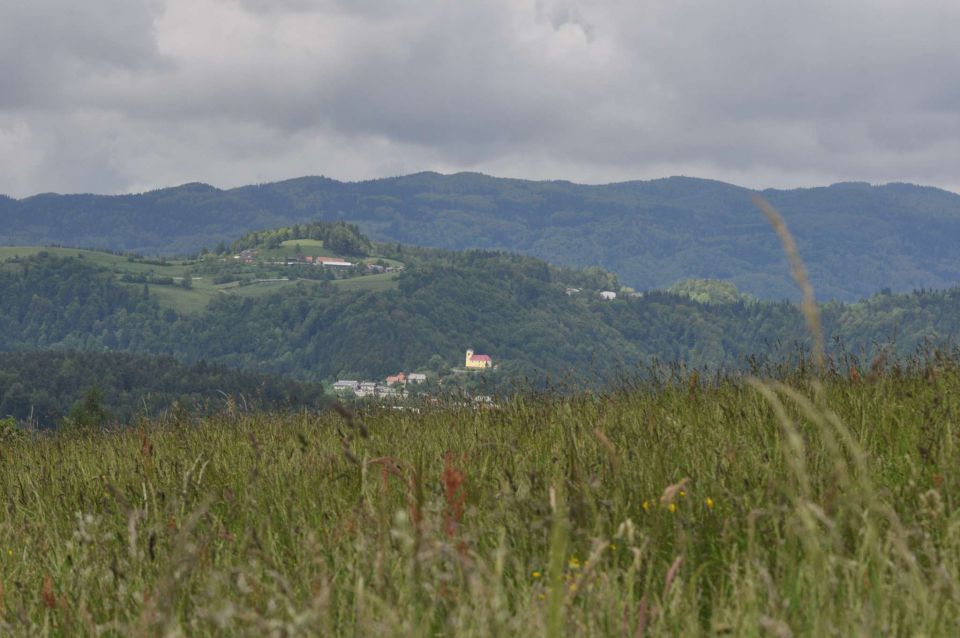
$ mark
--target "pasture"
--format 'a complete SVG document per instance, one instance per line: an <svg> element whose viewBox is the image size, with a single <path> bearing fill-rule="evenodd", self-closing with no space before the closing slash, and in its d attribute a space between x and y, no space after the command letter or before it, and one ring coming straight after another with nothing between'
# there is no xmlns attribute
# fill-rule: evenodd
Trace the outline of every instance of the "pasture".
<svg viewBox="0 0 960 638"><path fill-rule="evenodd" d="M790 635L955 635L960 629L960 520L956 500L960 481L957 424L960 370L954 360L936 356L902 365L836 366L821 386L801 371L762 380L722 378L706 384L694 374L635 384L603 394L541 395L502 401L492 409L423 406L421 412L388 410L283 416L232 409L204 420L179 413L115 432L62 432L56 435L6 434L0 452L0 633L7 635L493 636Z"/></svg>

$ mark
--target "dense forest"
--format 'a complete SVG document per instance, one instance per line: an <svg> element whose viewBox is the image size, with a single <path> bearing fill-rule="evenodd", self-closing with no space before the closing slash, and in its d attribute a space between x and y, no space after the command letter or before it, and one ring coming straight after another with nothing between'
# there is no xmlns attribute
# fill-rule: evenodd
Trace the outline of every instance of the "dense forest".
<svg viewBox="0 0 960 638"><path fill-rule="evenodd" d="M235 252L262 247L270 250L279 248L285 241L310 240L319 242L332 253L348 256L367 256L374 248L369 239L361 233L357 226L340 221L332 223L326 223L321 221L282 227L276 229L256 231L246 234L230 244L230 251ZM217 253L226 253L227 247L221 243L217 249Z"/></svg>
<svg viewBox="0 0 960 638"><path fill-rule="evenodd" d="M188 362L208 361L260 372L288 374L315 381L347 376L381 378L396 371L461 365L466 347L494 356L500 378L551 378L594 383L615 375L632 374L656 361L715 367L743 367L753 354L785 355L804 342L805 329L796 307L788 302L758 302L735 294L720 284L717 299L702 301L710 287L701 282L682 292L651 292L604 301L597 290L614 282L602 271L576 271L554 267L530 257L490 251L450 252L400 247L409 265L392 287L377 291L344 289L329 281L294 282L277 292L256 297L227 294L216 296L202 312L180 313L165 305L158 285L123 283L114 272L83 259L42 254L4 264L0 272L0 351L57 348L98 351L123 350L173 355ZM960 289L902 294L883 293L854 304L828 303L822 310L826 332L838 347L869 356L883 348L906 353L928 341L942 342L960 333Z"/></svg>
<svg viewBox="0 0 960 638"><path fill-rule="evenodd" d="M327 400L321 386L268 375L242 371L202 362L187 366L168 356L155 356L118 352L25 351L21 352L0 352L0 418L8 417L46 427L68 423L83 425L108 425L114 422L127 423L137 416L155 417L165 411L181 409L190 413L207 412L223 408L230 402L249 408L280 410L290 407L323 406Z"/></svg>
<svg viewBox="0 0 960 638"><path fill-rule="evenodd" d="M357 225L375 240L451 249L482 248L519 252L571 267L599 266L617 273L626 284L637 289L665 288L689 278L721 279L756 297L778 300L795 296L779 244L749 198L753 191L719 182L682 177L596 186L493 178L476 174L421 174L349 184L316 176L226 190L195 183L136 195L113 196L44 194L20 200L0 197L0 244L60 244L170 254L194 252L245 232L314 220L344 220ZM924 288L947 288L960 283L960 261L953 238L960 236L960 196L940 190L903 184L880 186L849 183L820 188L762 192L788 219L822 298L855 301L886 287L903 292Z"/></svg>

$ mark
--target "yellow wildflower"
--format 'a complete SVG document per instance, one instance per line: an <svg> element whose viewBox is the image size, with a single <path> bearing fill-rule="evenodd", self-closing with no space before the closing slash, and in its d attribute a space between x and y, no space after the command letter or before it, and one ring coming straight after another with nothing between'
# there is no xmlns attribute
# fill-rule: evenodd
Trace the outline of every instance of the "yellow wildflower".
<svg viewBox="0 0 960 638"><path fill-rule="evenodd" d="M568 564L571 569L577 569L580 567L580 563L579 559L575 556L572 556L569 560Z"/></svg>
<svg viewBox="0 0 960 638"><path fill-rule="evenodd" d="M650 506L650 504L648 500L644 500L642 506L644 510L649 510Z"/></svg>
<svg viewBox="0 0 960 638"><path fill-rule="evenodd" d="M682 497L686 497L686 492L682 490L679 491L679 496Z"/></svg>
<svg viewBox="0 0 960 638"><path fill-rule="evenodd" d="M668 505L668 509L670 513L674 513L677 511L677 507L675 503L671 503Z"/></svg>
<svg viewBox="0 0 960 638"><path fill-rule="evenodd" d="M714 507L714 502L712 498L708 497L705 499L705 503L708 508L711 509Z"/></svg>
<svg viewBox="0 0 960 638"><path fill-rule="evenodd" d="M536 579L540 578L542 574L541 573L540 571L534 571L532 572L532 576L535 580Z"/></svg>

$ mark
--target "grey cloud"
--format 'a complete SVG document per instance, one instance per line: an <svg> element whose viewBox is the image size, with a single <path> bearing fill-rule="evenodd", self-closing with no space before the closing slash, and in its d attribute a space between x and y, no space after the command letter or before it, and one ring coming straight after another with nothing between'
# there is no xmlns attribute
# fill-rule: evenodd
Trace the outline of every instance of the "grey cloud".
<svg viewBox="0 0 960 638"><path fill-rule="evenodd" d="M0 4L0 108L20 107L53 108L60 107L72 84L82 82L84 78L118 69L144 70L161 62L154 43L153 20L161 5L156 2L139 0L106 0L90 3L81 3L58 0L12 0Z"/></svg>
<svg viewBox="0 0 960 638"><path fill-rule="evenodd" d="M200 179L226 185L312 173L355 179L420 169L505 171L516 175L602 181L660 176L666 171L742 181L751 186L785 186L846 179L907 180L960 188L951 168L960 160L960 91L951 71L960 66L960 49L952 32L960 20L960 5L944 1L847 0L777 3L761 0L498 0L451 2L443 0L107 0L78 12L67 2L5 3L0 9L0 151L31 159L18 163L0 154L0 190L22 194L35 190L123 190Z"/></svg>

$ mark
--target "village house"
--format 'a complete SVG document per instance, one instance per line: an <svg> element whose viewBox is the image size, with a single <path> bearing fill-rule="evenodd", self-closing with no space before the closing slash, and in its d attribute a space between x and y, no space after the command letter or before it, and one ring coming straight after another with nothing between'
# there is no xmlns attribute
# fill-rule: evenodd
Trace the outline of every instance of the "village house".
<svg viewBox="0 0 960 638"><path fill-rule="evenodd" d="M490 356L483 354L475 354L473 349L467 349L465 359L465 367L469 369L474 369L491 368L493 364Z"/></svg>
<svg viewBox="0 0 960 638"><path fill-rule="evenodd" d="M415 384L425 383L427 379L426 375L421 373L410 373L407 377L407 382Z"/></svg>
<svg viewBox="0 0 960 638"><path fill-rule="evenodd" d="M352 267L356 264L344 260L340 258L332 257L304 255L288 258L284 261L270 262L268 263L279 265L296 265L305 263L323 267Z"/></svg>
<svg viewBox="0 0 960 638"><path fill-rule="evenodd" d="M368 398L379 399L390 399L403 398L407 395L402 387L403 383L397 382L397 377L402 377L405 381L409 378L403 373L386 378L386 383L372 381L338 380L333 385L333 390L338 396L345 397L351 394L360 399Z"/></svg>
<svg viewBox="0 0 960 638"><path fill-rule="evenodd" d="M356 392L357 398L374 397L378 395L378 384L374 382L365 381L360 383Z"/></svg>
<svg viewBox="0 0 960 638"><path fill-rule="evenodd" d="M336 258L316 256L313 261L314 265L317 265L325 267L354 267L353 263Z"/></svg>
<svg viewBox="0 0 960 638"><path fill-rule="evenodd" d="M360 388L360 382L353 380L339 380L333 384L333 389L335 393L340 394L348 392L356 393Z"/></svg>
<svg viewBox="0 0 960 638"><path fill-rule="evenodd" d="M405 385L407 382L407 375L402 372L398 373L398 374L386 377L386 383L388 386L397 384L401 385Z"/></svg>
<svg viewBox="0 0 960 638"><path fill-rule="evenodd" d="M240 260L243 264L250 264L254 263L257 252L251 249L247 249L242 251L238 254L233 256L233 260L234 259Z"/></svg>
<svg viewBox="0 0 960 638"><path fill-rule="evenodd" d="M389 386L378 386L376 396L381 399L394 398L402 396L402 390L398 391L396 388Z"/></svg>
<svg viewBox="0 0 960 638"><path fill-rule="evenodd" d="M602 291L600 294L601 298L605 300L611 300L616 299L618 293L611 291Z"/></svg>

